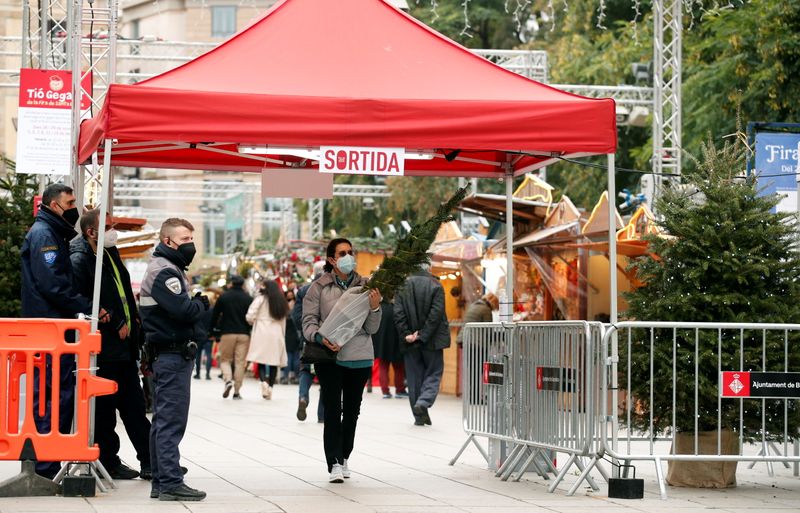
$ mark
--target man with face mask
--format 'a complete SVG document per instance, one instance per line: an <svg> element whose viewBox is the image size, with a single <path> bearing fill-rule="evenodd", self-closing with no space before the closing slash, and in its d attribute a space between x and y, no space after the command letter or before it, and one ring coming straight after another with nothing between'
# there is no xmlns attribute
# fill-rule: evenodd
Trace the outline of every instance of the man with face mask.
<svg viewBox="0 0 800 513"><path fill-rule="evenodd" d="M103 248L98 248L99 208L84 213L80 220L81 237L75 238L70 245L71 259L74 271L75 287L84 296L91 297L93 293L96 257L99 249L103 259L100 298L100 303L109 313L111 320L100 327L102 339L101 351L97 360L98 366L97 375L116 382L119 390L114 394L96 398L95 423L95 439L100 449L99 459L113 479L134 479L140 473L124 465L118 456L121 441L115 432L117 409L140 463L143 478L148 477L151 468L149 441L151 425L145 414L145 401L138 374L137 362L142 340L141 324L129 276L116 247L117 236L110 214L105 221L106 229Z"/></svg>
<svg viewBox="0 0 800 513"><path fill-rule="evenodd" d="M154 399L150 447L152 475L151 497L164 501L200 501L206 497L206 493L189 487L184 483L180 460L179 445L185 432L188 418L192 369L198 342L206 333L202 325L204 314L209 308L209 298L198 294L193 297L189 295L189 284L185 271L191 263L196 252L193 240L194 226L184 219L170 218L162 224L159 236L160 242L154 252L142 282L140 297L141 314L146 337L146 355L153 369Z"/></svg>
<svg viewBox="0 0 800 513"><path fill-rule="evenodd" d="M91 300L75 291L73 280L73 270L69 254L69 241L77 235L74 228L79 216L73 189L63 184L52 184L44 190L41 207L32 226L25 238L21 251L22 285L21 290L22 316L29 318L49 318L74 319L79 314L91 315ZM74 405L75 372L75 360L73 355L63 355L60 360L59 423L51 429L67 434L71 431ZM51 431L50 401L52 376L51 363L48 358L45 377L46 397L45 416L39 417L40 380L36 376L33 381L34 389L34 417L38 430L43 433ZM54 477L60 468L60 463L39 461L36 465L36 473L49 478ZM99 322L106 322L110 318L105 310L101 308Z"/></svg>

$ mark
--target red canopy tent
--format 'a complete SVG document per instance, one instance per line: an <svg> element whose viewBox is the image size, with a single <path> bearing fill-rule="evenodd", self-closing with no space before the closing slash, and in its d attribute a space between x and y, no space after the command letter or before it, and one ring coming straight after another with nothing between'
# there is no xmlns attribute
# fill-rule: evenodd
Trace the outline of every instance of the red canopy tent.
<svg viewBox="0 0 800 513"><path fill-rule="evenodd" d="M166 73L133 85L111 84L100 114L82 125L79 160L86 163L107 137L115 141L111 165L239 171L259 171L267 166L297 165L298 158L266 159L238 153L238 145L270 145L283 147L356 146L397 147L436 153L437 159L406 161L408 175L503 176L506 151L541 154L539 158L515 154L512 159L515 174L533 169L552 156L614 153L616 146L615 106L613 99L589 99L548 87L494 65L381 0L284 0L268 11L263 17L210 52Z"/></svg>
<svg viewBox="0 0 800 513"><path fill-rule="evenodd" d="M108 174L112 165L256 172L268 167L316 167L316 162L266 149L259 155L240 152L240 145L265 145L274 147L369 146L402 148L434 155L431 160L406 160L405 171L409 175L506 177L510 225L511 176L546 165L559 156L609 155L609 183L613 194L613 157L616 147L615 105L613 99L590 99L557 90L508 71L476 55L381 0L285 0L275 5L260 19L213 50L180 67L134 85L111 84L99 115L82 123L77 159L84 164L97 152ZM507 282L511 285L513 268L508 268Z"/></svg>

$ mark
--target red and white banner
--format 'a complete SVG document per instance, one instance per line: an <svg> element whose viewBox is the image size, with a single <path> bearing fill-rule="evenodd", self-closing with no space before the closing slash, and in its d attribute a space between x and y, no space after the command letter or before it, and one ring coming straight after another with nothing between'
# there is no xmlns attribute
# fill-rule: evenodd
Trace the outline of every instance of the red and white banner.
<svg viewBox="0 0 800 513"><path fill-rule="evenodd" d="M22 68L20 72L19 105L18 114L16 165L17 172L27 174L42 174L69 175L71 168L71 134L72 78L71 71L59 70L45 70ZM91 76L87 75L83 81L85 91L91 91ZM90 103L89 95L82 97L82 109L88 108Z"/></svg>
<svg viewBox="0 0 800 513"><path fill-rule="evenodd" d="M404 148L354 147L321 146L320 151L319 171L323 173L352 174L369 175L400 176L404 175L404 168L405 152Z"/></svg>
<svg viewBox="0 0 800 513"><path fill-rule="evenodd" d="M720 381L720 396L727 398L779 398L800 397L800 373L794 372L762 372L740 371L722 371Z"/></svg>

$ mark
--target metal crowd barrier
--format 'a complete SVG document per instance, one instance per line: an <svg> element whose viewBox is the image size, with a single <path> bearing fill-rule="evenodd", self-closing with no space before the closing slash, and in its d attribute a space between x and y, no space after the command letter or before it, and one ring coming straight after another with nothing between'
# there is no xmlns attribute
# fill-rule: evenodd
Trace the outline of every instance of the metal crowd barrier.
<svg viewBox="0 0 800 513"><path fill-rule="evenodd" d="M473 442L489 464L490 457L476 440L476 436L507 443L512 449L495 474L506 481L516 472L517 481L531 468L545 479L555 478L548 490L552 493L574 465L582 472L567 494L572 495L584 480L597 491L598 487L589 472L596 468L607 481L608 475L598 463L602 456L602 443L599 433L604 426L598 405L602 372L600 354L603 326L599 323L563 321L507 324L471 323L464 326L463 345L463 421L468 437L450 464L454 464L469 444ZM559 472L552 459L557 452L569 455L566 463Z"/></svg>
<svg viewBox="0 0 800 513"><path fill-rule="evenodd" d="M800 414L800 364L796 348L790 355L790 347L797 348L800 342L800 324L644 322L621 322L608 328L603 338L602 351L607 363L603 368L601 397L610 396L612 401L602 401L603 416L612 422L611 429L602 430L603 451L611 457L626 462L648 460L654 462L662 498L666 498L665 478L662 467L662 461L696 461L737 462L766 463L771 476L773 463L778 462L789 468L793 462L796 476L798 461L797 432L789 430L790 418L797 419ZM760 412L760 422L748 421L745 414L748 410ZM643 382L646 391L637 397L631 393L631 385L641 388ZM790 454L789 439L795 439L794 454ZM732 436L739 444L729 443L727 452L724 445ZM685 444L689 447L679 453L677 447ZM700 439L712 440L702 448ZM678 380L688 375L690 380Z"/></svg>
<svg viewBox="0 0 800 513"><path fill-rule="evenodd" d="M667 498L662 461L717 462L750 462L750 467L764 462L771 476L776 462L799 473L800 453L796 423L800 418L800 353L792 348L800 347L800 324L690 323L668 322L622 322L611 326L581 321L494 324L472 323L465 325L463 340L463 422L468 438L451 461L452 466L472 442L490 464L490 456L476 440L476 436L506 444L511 451L495 475L518 480L531 468L547 480L556 475L547 491L553 492L574 465L581 473L567 493L572 496L583 481L598 490L589 473L595 468L607 482L610 477L599 461L607 457L627 465L634 461L653 461L662 498ZM569 457L559 472L552 457L559 452ZM700 439L711 439L710 448L701 443Z"/></svg>
<svg viewBox="0 0 800 513"><path fill-rule="evenodd" d="M509 431L513 420L512 397L513 392L509 364L511 356L513 329L514 324L488 323L469 323L464 326L463 342L462 393L463 400L462 417L464 429L469 436L449 464L453 466L470 443L474 444L486 461L490 464L490 454L475 440L478 436L493 440L511 442L512 438Z"/></svg>
<svg viewBox="0 0 800 513"><path fill-rule="evenodd" d="M549 479L548 472L556 475L548 490L552 493L574 465L581 471L580 476L567 493L572 496L584 480L595 490L600 489L589 474L592 469L597 469L606 481L609 477L599 463L602 448L599 433L603 425L599 405L600 381L602 374L600 352L603 330L602 324L582 321L562 321L558 322L525 322L516 324L513 349L514 359L516 411L513 438L516 446L498 475L507 480L522 460L515 479L518 482L531 465L544 479ZM559 452L569 457L559 472L551 457Z"/></svg>

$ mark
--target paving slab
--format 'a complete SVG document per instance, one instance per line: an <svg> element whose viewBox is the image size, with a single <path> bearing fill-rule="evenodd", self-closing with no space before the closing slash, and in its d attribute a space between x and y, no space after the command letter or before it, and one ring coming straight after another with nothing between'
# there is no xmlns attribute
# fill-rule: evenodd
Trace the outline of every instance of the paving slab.
<svg viewBox="0 0 800 513"><path fill-rule="evenodd" d="M725 490L702 490L668 487L669 500L661 501L653 463L638 463L637 474L645 479L645 500L608 499L606 486L598 475L599 492L582 485L573 498L565 494L579 475L572 470L554 493L547 492L550 482L528 472L519 483L497 480L475 448L468 448L454 467L447 464L466 438L462 428L460 399L443 395L430 411L433 426L415 427L407 400L384 400L379 393L365 394L354 452L349 462L354 476L342 484L328 484L322 445L322 426L314 420L319 390L312 390L309 418L304 422L296 421L297 385L276 385L272 401L261 400L256 379L246 378L242 401L221 398L222 380L193 380L189 426L181 448L182 464L188 467L187 483L208 493L206 501L181 503L160 502L149 498L150 483L142 480L120 481L116 490L89 498L0 498L0 513L339 513L467 513L612 512L685 513L708 512L740 513L800 511L800 478L793 476L791 470L776 464L774 477L769 476L764 464L751 470L740 464L737 488ZM117 427L122 441L121 458L133 468L139 467L121 424ZM0 480L18 474L19 462L0 462ZM559 454L561 464L567 458Z"/></svg>

